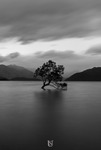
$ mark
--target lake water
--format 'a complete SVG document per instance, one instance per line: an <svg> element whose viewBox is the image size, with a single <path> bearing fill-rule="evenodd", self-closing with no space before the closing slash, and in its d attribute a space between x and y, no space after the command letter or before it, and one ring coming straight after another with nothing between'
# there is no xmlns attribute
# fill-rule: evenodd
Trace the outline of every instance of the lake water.
<svg viewBox="0 0 101 150"><path fill-rule="evenodd" d="M56 150L91 150L89 149L96 150L101 149L101 82L68 82L68 91L58 91L53 89L45 91L41 91L41 82L7 82L1 81L0 84L0 150L49 150L47 149ZM47 140L53 140L53 147L49 148L47 144Z"/></svg>

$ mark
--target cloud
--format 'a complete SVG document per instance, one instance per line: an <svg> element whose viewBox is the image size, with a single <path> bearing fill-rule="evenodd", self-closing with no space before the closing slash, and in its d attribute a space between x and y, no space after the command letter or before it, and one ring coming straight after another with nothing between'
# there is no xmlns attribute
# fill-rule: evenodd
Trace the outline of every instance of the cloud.
<svg viewBox="0 0 101 150"><path fill-rule="evenodd" d="M1 0L0 3L0 40L2 40L6 38L13 38L18 37L20 42L24 43L31 42L37 40L43 39L47 40L60 39L66 37L82 37L94 34L101 34L101 0L71 0L19 0Z"/></svg>
<svg viewBox="0 0 101 150"><path fill-rule="evenodd" d="M12 53L7 56L12 59L18 57L20 54L17 52L13 53Z"/></svg>
<svg viewBox="0 0 101 150"><path fill-rule="evenodd" d="M70 50L71 51L67 50L69 51L58 52L60 51L51 50L47 52L37 52L35 55L36 57L42 59L47 59L45 58L50 59L54 59L52 58L59 59L79 59L77 58L81 59L83 56L73 53L75 52Z"/></svg>
<svg viewBox="0 0 101 150"><path fill-rule="evenodd" d="M86 51L86 54L97 55L101 55L101 45L97 46L95 46L91 48Z"/></svg>
<svg viewBox="0 0 101 150"><path fill-rule="evenodd" d="M20 54L17 52L13 53L8 54L10 55L4 56L0 56L0 62L4 62L18 57Z"/></svg>

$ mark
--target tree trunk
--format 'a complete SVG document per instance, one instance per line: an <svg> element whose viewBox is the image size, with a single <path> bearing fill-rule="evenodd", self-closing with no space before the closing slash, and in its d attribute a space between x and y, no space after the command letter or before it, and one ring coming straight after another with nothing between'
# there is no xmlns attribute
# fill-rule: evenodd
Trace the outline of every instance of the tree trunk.
<svg viewBox="0 0 101 150"><path fill-rule="evenodd" d="M44 90L46 89L44 87L49 85L50 83L49 81L46 85L46 82L44 82L42 87L40 87Z"/></svg>
<svg viewBox="0 0 101 150"><path fill-rule="evenodd" d="M45 87L45 84L43 84L43 86L41 87L44 91L45 90L44 86Z"/></svg>

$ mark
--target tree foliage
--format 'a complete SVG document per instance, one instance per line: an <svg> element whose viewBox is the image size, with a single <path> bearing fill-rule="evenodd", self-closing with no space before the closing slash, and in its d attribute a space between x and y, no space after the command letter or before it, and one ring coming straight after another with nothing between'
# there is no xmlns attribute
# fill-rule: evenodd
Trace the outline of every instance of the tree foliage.
<svg viewBox="0 0 101 150"><path fill-rule="evenodd" d="M63 77L62 76L64 73L64 69L63 65L56 65L56 62L54 62L51 60L49 60L49 61L45 63L41 66L35 70L34 77L39 77L37 76L41 77L42 81L43 81L43 85L42 88L44 89L45 86L50 85L51 82L55 82L62 81Z"/></svg>

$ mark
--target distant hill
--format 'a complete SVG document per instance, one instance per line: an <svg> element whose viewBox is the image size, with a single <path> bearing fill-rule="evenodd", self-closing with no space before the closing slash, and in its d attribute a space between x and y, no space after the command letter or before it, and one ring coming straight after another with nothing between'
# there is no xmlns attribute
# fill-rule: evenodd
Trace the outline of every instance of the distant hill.
<svg viewBox="0 0 101 150"><path fill-rule="evenodd" d="M76 73L65 80L68 81L101 81L101 67L93 67L95 68L88 69L84 71L77 73Z"/></svg>
<svg viewBox="0 0 101 150"><path fill-rule="evenodd" d="M25 68L20 66L12 65L7 65L9 66L4 65L0 65L0 80L15 80L13 79L18 80L36 80L38 79L33 79L33 72L28 70L28 69Z"/></svg>
<svg viewBox="0 0 101 150"><path fill-rule="evenodd" d="M25 68L28 70L34 73L36 69L34 68Z"/></svg>

